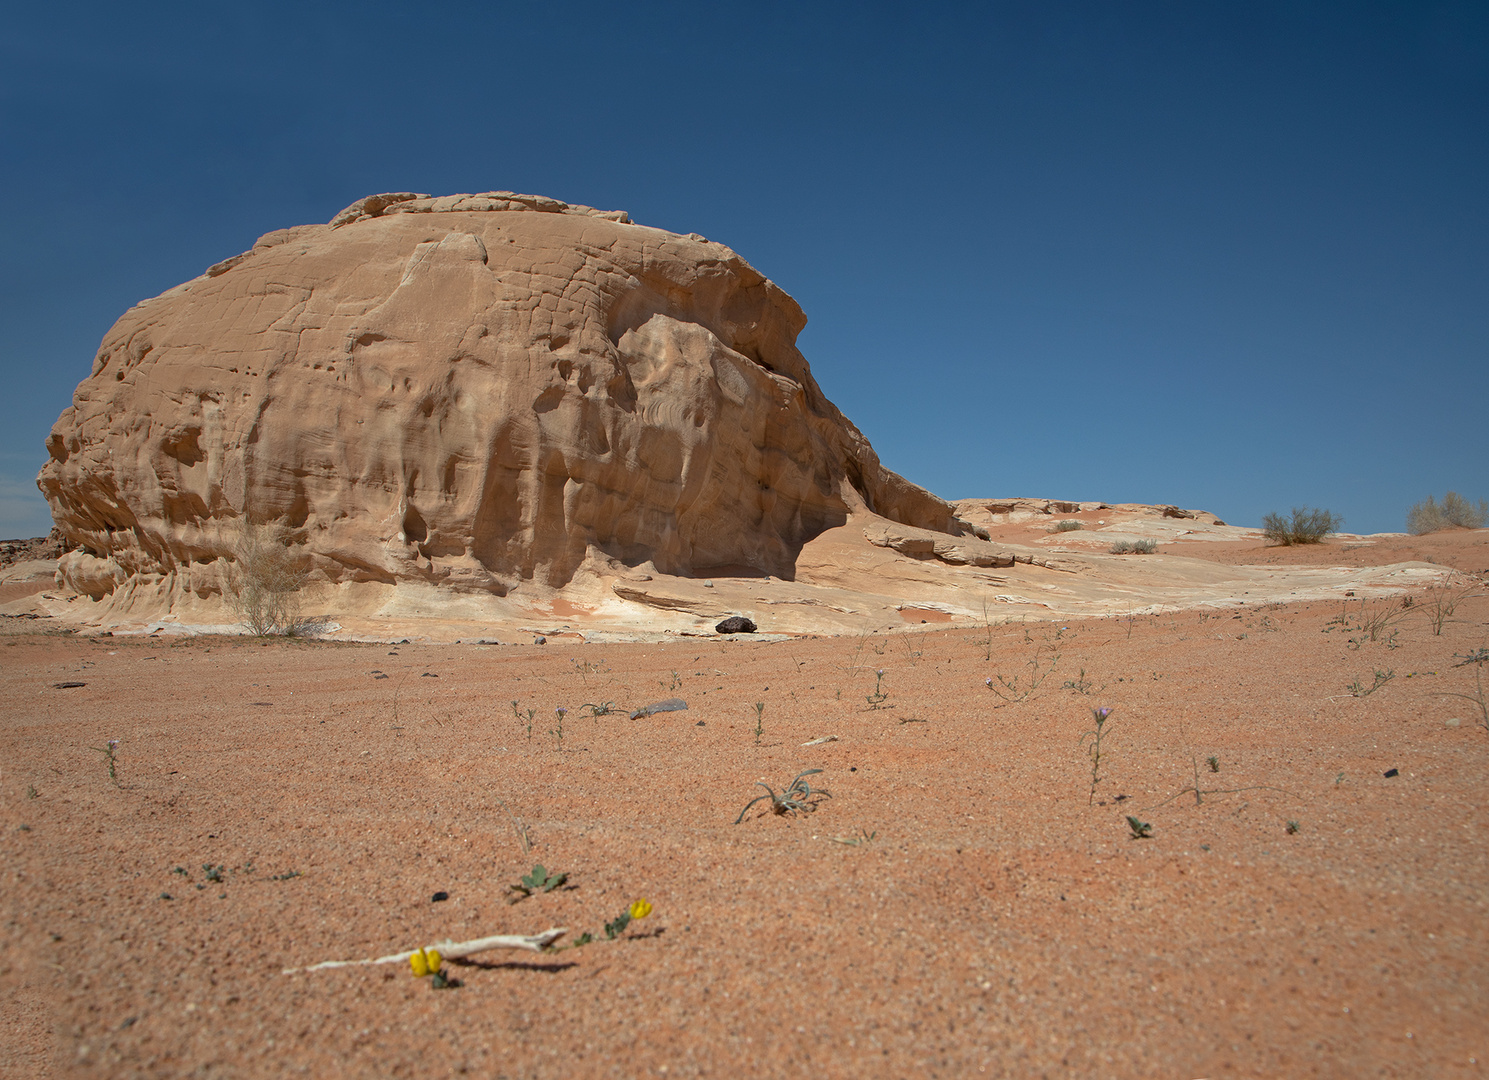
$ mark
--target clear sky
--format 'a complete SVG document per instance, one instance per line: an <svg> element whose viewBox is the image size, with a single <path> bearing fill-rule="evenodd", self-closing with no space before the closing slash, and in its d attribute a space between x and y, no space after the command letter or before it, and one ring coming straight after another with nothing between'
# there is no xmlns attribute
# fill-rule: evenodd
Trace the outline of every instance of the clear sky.
<svg viewBox="0 0 1489 1080"><path fill-rule="evenodd" d="M635 221L725 242L799 300L811 322L798 341L824 390L867 435L889 467L945 497L1025 495L1181 504L1243 525L1302 503L1342 513L1349 531L1401 530L1409 504L1451 488L1476 501L1489 489L1489 3L1115 2L942 4L254 3L12 4L0 36L0 538L43 534L50 522L34 483L46 436L112 322L132 304L195 276L276 227L324 221L364 194L404 189L435 194L509 189L630 212Z"/></svg>

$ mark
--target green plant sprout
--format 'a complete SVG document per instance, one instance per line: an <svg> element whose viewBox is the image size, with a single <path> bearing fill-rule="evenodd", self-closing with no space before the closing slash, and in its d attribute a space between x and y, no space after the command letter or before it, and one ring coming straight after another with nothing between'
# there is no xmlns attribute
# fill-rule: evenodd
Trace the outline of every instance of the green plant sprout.
<svg viewBox="0 0 1489 1080"><path fill-rule="evenodd" d="M529 854L531 849L531 841L525 824L518 819L508 807L503 799L497 796L496 801L509 818L516 834L524 855Z"/></svg>
<svg viewBox="0 0 1489 1080"><path fill-rule="evenodd" d="M405 672L395 685L395 692L393 700L393 722L396 726L399 722L399 714L398 709L399 695L403 684L412 672Z"/></svg>
<svg viewBox="0 0 1489 1080"><path fill-rule="evenodd" d="M1418 606L1426 613L1433 635L1440 636L1446 623L1450 621L1460 603L1478 595L1472 592L1473 586L1456 586L1450 582L1441 586L1429 588Z"/></svg>
<svg viewBox="0 0 1489 1080"><path fill-rule="evenodd" d="M1360 698L1370 695L1395 677L1394 671L1389 669L1385 671L1374 669L1374 682L1372 686L1366 687L1358 680L1348 685L1347 688L1353 697Z"/></svg>
<svg viewBox="0 0 1489 1080"><path fill-rule="evenodd" d="M742 821L745 814L755 803L766 799L770 800L772 813L779 815L799 812L815 812L818 804L815 800L832 797L825 789L814 789L804 781L805 777L821 773L823 769L811 769L801 773L778 795L769 785L759 781L756 786L764 787L769 794L755 797L746 804L733 824L737 825Z"/></svg>
<svg viewBox="0 0 1489 1080"><path fill-rule="evenodd" d="M877 838L877 831L870 832L866 829L860 829L857 833L842 837L828 837L832 842L848 846L863 846L874 842Z"/></svg>
<svg viewBox="0 0 1489 1080"><path fill-rule="evenodd" d="M1192 785L1184 788L1157 804L1143 808L1144 812L1160 808L1185 794L1194 793L1196 805L1202 805L1203 795L1232 794L1255 790L1268 790L1294 796L1295 793L1283 788L1270 785L1252 785L1230 789L1199 789L1199 774L1197 762L1192 761L1194 781ZM1344 773L1340 773L1336 783L1342 782ZM1219 772L1218 767L1212 767L1211 772Z"/></svg>
<svg viewBox="0 0 1489 1080"><path fill-rule="evenodd" d="M1337 627L1343 632L1356 634L1347 640L1347 647L1356 651L1367 643L1382 643L1392 650L1398 646L1396 639L1398 632L1393 626L1411 609L1394 605L1369 606L1362 597L1360 608L1352 622L1347 600L1340 615L1326 624L1323 632L1330 633Z"/></svg>
<svg viewBox="0 0 1489 1080"><path fill-rule="evenodd" d="M987 599L985 595L982 601L982 617L985 633L983 639L979 642L984 648L984 660L991 661L992 645L993 637Z"/></svg>
<svg viewBox="0 0 1489 1080"><path fill-rule="evenodd" d="M551 873L541 864L536 864L530 873L522 876L519 882L507 886L507 891L512 894L508 899L508 904L515 904L537 893L547 893L564 885L568 877L567 873Z"/></svg>
<svg viewBox="0 0 1489 1080"><path fill-rule="evenodd" d="M763 733L763 710L765 706L763 702L756 702L754 706L757 716L757 722L754 730L755 744L758 746Z"/></svg>
<svg viewBox="0 0 1489 1080"><path fill-rule="evenodd" d="M533 725L537 710L530 707L526 712L525 722L526 734L528 742L531 743L533 731ZM518 701L514 700L511 703L513 708L514 714L520 725L524 723L524 716L520 710Z"/></svg>
<svg viewBox="0 0 1489 1080"><path fill-rule="evenodd" d="M1202 805L1203 795L1238 793L1251 790L1271 790L1292 794L1283 789L1265 785L1256 785L1231 789L1201 789L1198 759L1191 750L1192 784L1159 803L1149 807L1144 808L1144 812L1156 809L1187 793L1194 792L1196 805ZM1213 755L1205 760L1212 774L1220 772L1219 758ZM1189 744L1185 733L1182 718L1179 723L1181 737L1187 749ZM1339 779L1343 779L1342 772Z"/></svg>
<svg viewBox="0 0 1489 1080"><path fill-rule="evenodd" d="M1286 822L1285 830L1288 835L1293 835L1299 832L1300 828L1298 820L1291 819Z"/></svg>
<svg viewBox="0 0 1489 1080"><path fill-rule="evenodd" d="M1128 815L1126 819L1130 830L1132 839L1138 839L1151 838L1152 834L1152 827L1150 823L1144 822L1132 815Z"/></svg>
<svg viewBox="0 0 1489 1080"><path fill-rule="evenodd" d="M604 930L607 940L615 940L622 934L632 921L646 918L653 910L652 904L643 898L634 902L615 919L605 924ZM594 935L586 931L564 946L549 945L545 951L554 952L581 947L591 944L595 941Z"/></svg>
<svg viewBox="0 0 1489 1080"><path fill-rule="evenodd" d="M587 686L587 675L593 673L602 673L605 660L593 661L586 660L582 661L576 658L571 658L570 662L581 677L582 683Z"/></svg>
<svg viewBox="0 0 1489 1080"><path fill-rule="evenodd" d="M104 755L106 762L108 777L115 786L120 786L116 774L117 750L120 740L116 739L107 740L105 747L92 747L90 748Z"/></svg>
<svg viewBox="0 0 1489 1080"><path fill-rule="evenodd" d="M1479 725L1489 731L1489 703L1486 698L1482 682L1481 667L1475 666L1475 679L1476 691L1472 694L1460 692L1438 692L1446 695L1461 698L1476 704L1480 711L1480 718ZM1482 660L1465 660L1464 664L1454 665L1460 667L1470 662L1481 664ZM1480 654L1485 651L1480 649Z"/></svg>
<svg viewBox="0 0 1489 1080"><path fill-rule="evenodd" d="M1100 768L1103 755L1102 743L1107 733L1105 725L1113 710L1110 706L1092 709L1095 728L1082 736L1080 745L1084 746L1087 738L1092 739L1088 751L1092 765L1090 790L1087 805L1094 805L1094 796L1100 780Z"/></svg>
<svg viewBox="0 0 1489 1080"><path fill-rule="evenodd" d="M1086 679L1084 668L1081 668L1078 676L1074 679L1066 680L1061 689L1071 689L1083 694L1089 694L1092 686L1092 682Z"/></svg>
<svg viewBox="0 0 1489 1080"><path fill-rule="evenodd" d="M868 703L870 708L875 709L882 707L882 703L887 700L888 694L882 691L882 680L884 676L884 669L881 668L876 670L876 687L874 693L865 697Z"/></svg>
<svg viewBox="0 0 1489 1080"><path fill-rule="evenodd" d="M556 721L556 729L550 729L549 734L555 735L557 743L557 750L562 753L562 744L564 736L563 727L563 721L568 709L561 706L555 709Z"/></svg>
<svg viewBox="0 0 1489 1080"><path fill-rule="evenodd" d="M634 920L645 918L652 910L652 905L644 899L633 902L628 909L624 911L613 920L605 924L605 932L608 940L615 940L629 925Z"/></svg>
<svg viewBox="0 0 1489 1080"><path fill-rule="evenodd" d="M857 670L862 666L861 657L864 648L867 642L869 631L866 626L857 636L857 646L855 650L851 661L846 670L851 674L856 674Z"/></svg>
<svg viewBox="0 0 1489 1080"><path fill-rule="evenodd" d="M1021 703L1029 699L1056 669L1060 655L1059 650L1048 644L1037 646L1034 655L1025 665L1030 670L1022 675L1016 674L1010 679L1000 673L985 679L985 686L1007 704ZM1048 666L1044 667L1041 657L1047 650L1050 654Z"/></svg>
<svg viewBox="0 0 1489 1080"><path fill-rule="evenodd" d="M600 703L585 703L580 706L580 710L589 710L591 716L597 720L601 716L609 715L618 711L624 711L617 708L614 702L608 700Z"/></svg>

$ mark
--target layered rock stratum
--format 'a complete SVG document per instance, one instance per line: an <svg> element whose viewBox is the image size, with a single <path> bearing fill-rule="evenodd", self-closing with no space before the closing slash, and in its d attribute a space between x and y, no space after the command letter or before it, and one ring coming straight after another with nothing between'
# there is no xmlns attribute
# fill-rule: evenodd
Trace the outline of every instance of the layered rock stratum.
<svg viewBox="0 0 1489 1080"><path fill-rule="evenodd" d="M279 230L195 279L130 309L114 326L47 442L50 459L38 479L60 530L80 550L62 562L64 584L98 598L127 582L175 580L187 592L215 591L245 522L284 525L319 582L432 583L501 596L528 583L562 588L585 566L638 567L681 577L736 572L790 578L801 546L859 511L939 533L969 533L948 504L884 468L864 436L825 397L795 343L806 317L790 297L723 244L634 224L626 215L498 191L468 196L377 195L356 202L329 223Z"/></svg>

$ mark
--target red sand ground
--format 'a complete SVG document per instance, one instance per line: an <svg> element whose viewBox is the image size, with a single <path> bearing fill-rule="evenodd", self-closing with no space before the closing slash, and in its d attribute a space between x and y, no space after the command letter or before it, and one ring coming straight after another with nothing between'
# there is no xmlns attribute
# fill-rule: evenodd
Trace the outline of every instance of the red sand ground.
<svg viewBox="0 0 1489 1080"><path fill-rule="evenodd" d="M1489 596L1468 597L1435 635L1432 595L1348 605L1308 605L775 643L672 642L654 645L407 646L49 636L16 619L0 643L0 818L5 880L0 959L0 1076L556 1076L1479 1077L1489 1054L1485 715L1467 699L1485 665L1455 666L1489 643ZM400 966L282 975L286 966L372 956L435 941L553 927L603 940L550 955L497 951L453 969L462 985L438 992ZM811 767L831 794L814 813L776 818L758 804L732 825L747 800ZM1489 568L1485 531L1405 540L1423 556L1477 575ZM1339 542L1319 549L1250 551L1242 560L1399 560L1392 544L1348 550ZM508 906L504 890L535 862L569 873L567 888ZM691 708L642 719L580 715L583 703L635 706L676 695ZM1094 799L1087 733L1095 706L1111 706ZM610 943L600 928L639 896L656 910ZM1000 676L1034 692L1008 705L984 684ZM1368 614L1395 618L1372 641L1358 626ZM1186 554L1230 559L1229 544L1197 543ZM504 806L526 823L534 846L525 854ZM116 784L98 748L118 738ZM1127 814L1152 824L1151 839L1131 839ZM553 709L568 706L559 745Z"/></svg>

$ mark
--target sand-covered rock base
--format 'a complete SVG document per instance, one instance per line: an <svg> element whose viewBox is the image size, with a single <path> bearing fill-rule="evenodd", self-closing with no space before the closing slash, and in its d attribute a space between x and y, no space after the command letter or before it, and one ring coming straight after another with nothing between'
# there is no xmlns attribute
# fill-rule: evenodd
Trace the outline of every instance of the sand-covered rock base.
<svg viewBox="0 0 1489 1080"><path fill-rule="evenodd" d="M1426 540L1449 581L1402 596L842 636L771 642L707 641L479 646L96 637L34 632L40 620L6 620L0 728L1 1076L669 1076L1471 1077L1483 1074L1489 914L1489 734L1474 696L1489 631L1481 533ZM555 954L491 953L452 968L460 986L438 992L400 966L282 974L316 960L372 957L434 942L556 926L599 939ZM813 813L778 817L746 801L808 769L830 794ZM507 887L538 862L569 875L565 887L509 906ZM643 896L656 910L609 942L602 927ZM1089 738L1094 707L1111 707L1094 784ZM630 710L672 696L690 707L631 720ZM1128 814L1152 826L1149 839L1133 839Z"/></svg>

